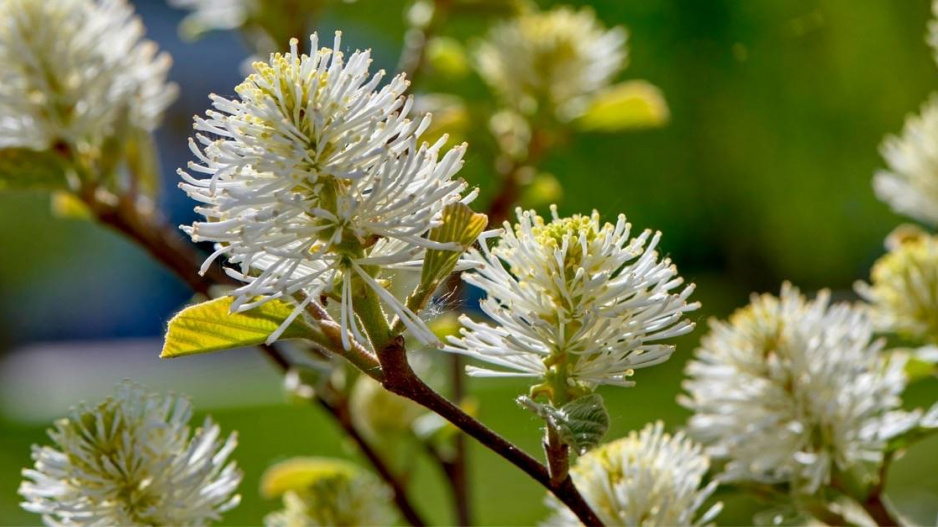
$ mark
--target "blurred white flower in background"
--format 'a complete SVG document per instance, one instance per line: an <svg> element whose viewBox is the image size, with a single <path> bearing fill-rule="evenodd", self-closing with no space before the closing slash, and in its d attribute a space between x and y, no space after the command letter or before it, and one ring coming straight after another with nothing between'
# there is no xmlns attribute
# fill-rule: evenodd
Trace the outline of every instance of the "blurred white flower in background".
<svg viewBox="0 0 938 527"><path fill-rule="evenodd" d="M266 516L263 521L267 527L306 527L395 525L397 517L391 489L373 475L346 461L337 459L308 457L289 459L269 468L262 478L261 491L266 498L282 497L284 508Z"/></svg>
<svg viewBox="0 0 938 527"><path fill-rule="evenodd" d="M195 37L208 30L230 30L239 28L245 23L250 15L259 5L258 0L168 0L171 6L192 11L182 22L182 33L188 37Z"/></svg>
<svg viewBox="0 0 938 527"><path fill-rule="evenodd" d="M874 178L874 188L878 197L890 205L894 211L933 226L938 226L938 96L934 96L923 107L920 114L907 117L901 136L888 136L881 147L881 152L889 168L877 172Z"/></svg>
<svg viewBox="0 0 938 527"><path fill-rule="evenodd" d="M180 26L180 32L186 38L195 39L207 32L215 30L234 30L248 26L252 29L262 28L268 31L276 29L291 29L297 27L297 23L305 24L306 18L316 14L326 5L337 0L168 0L171 6L189 11ZM267 33L265 43L275 44L277 34ZM351 3L356 0L342 0L346 3ZM297 38L301 35L291 35Z"/></svg>
<svg viewBox="0 0 938 527"><path fill-rule="evenodd" d="M672 436L665 432L661 421L646 425L640 432L632 432L626 437L604 444L578 459L571 471L571 477L587 502L605 525L634 527L675 526L698 526L706 524L715 518L723 508L719 502L701 513L700 510L716 489L716 481L701 486L710 464L701 446L688 439L682 432ZM572 512L551 496L547 504L557 512L543 525L550 526L577 526L582 524Z"/></svg>
<svg viewBox="0 0 938 527"><path fill-rule="evenodd" d="M465 258L478 268L462 275L464 280L487 293L480 308L493 322L477 322L463 315L460 337L450 337L446 351L463 354L492 365L493 369L469 367L469 375L534 377L565 385L573 397L599 384L629 386L632 369L656 365L668 359L675 348L660 341L690 332L695 325L682 317L699 306L686 301L694 286L681 287L683 282L669 259L660 260L656 250L661 234L646 231L630 239L631 226L621 214L615 224L601 223L598 213L561 218L552 206L553 220L548 222L532 211L518 211L518 225L505 224L503 235L491 249L482 241L480 250L471 250Z"/></svg>
<svg viewBox="0 0 938 527"><path fill-rule="evenodd" d="M465 144L443 153L444 136L432 145L417 142L431 119L409 120L412 100L402 95L408 84L401 74L379 89L383 73L369 74L370 53L358 51L345 58L338 32L333 49L319 47L316 34L311 39L314 56L298 56L296 39L291 44L291 54L273 54L269 63L255 63L255 72L236 88L239 98L233 101L213 95L214 109L196 120L197 139L189 142L199 162L190 164L190 171L210 176L200 180L181 170L182 188L201 205L195 209L207 219L185 228L195 241L215 241L218 249L205 266L223 253L236 268L228 273L247 284L235 291L234 309L245 310L271 299L305 296L294 316L309 302L320 302L323 295L339 299L346 348L349 332L364 342L353 309L353 300L369 287L423 344L437 341L418 316L390 293L380 277L381 268L419 268L425 249L462 250L458 244L439 244L426 239L426 233L440 222L440 213L447 204L473 199L460 197L467 184L453 176L461 169Z"/></svg>
<svg viewBox="0 0 938 527"><path fill-rule="evenodd" d="M117 394L94 407L82 405L73 410L69 417L57 421L49 434L55 446L33 446L34 469L23 470L25 479L18 492L27 500L22 505L25 509L42 515L48 525L203 525L220 519L220 514L238 505L240 497L234 494L243 477L237 466L227 460L237 444L234 433L222 442L220 428L207 418L200 429L191 432L188 425L193 412L187 399L148 393L141 387L126 383L119 387Z"/></svg>
<svg viewBox="0 0 938 527"><path fill-rule="evenodd" d="M620 27L607 30L600 24L591 8L577 10L564 6L543 12L531 10L516 18L496 25L475 51L476 66L483 79L514 108L528 114L543 112L553 113L563 120L575 117L587 106L587 97L608 86L626 63L626 31Z"/></svg>
<svg viewBox="0 0 938 527"><path fill-rule="evenodd" d="M938 342L938 237L929 235L910 226L900 226L887 241L888 253L877 261L871 272L871 284L858 283L856 289L863 298L870 303L872 321L880 331L896 332L910 339L932 343Z"/></svg>
<svg viewBox="0 0 938 527"><path fill-rule="evenodd" d="M857 475L875 480L887 441L915 426L919 413L902 411L900 398L907 381L904 371L905 359L898 355L888 359L880 355L883 342L872 340L873 326L864 309L845 304L829 305L829 293L823 290L815 300L806 300L795 287L785 283L779 298L771 295L754 296L750 305L735 312L727 322L711 321L711 330L687 367L686 395L678 398L682 405L695 412L688 425L689 434L706 444L711 457L726 461L724 477L728 480L789 484L793 492L811 494L830 481L835 471Z"/></svg>
<svg viewBox="0 0 938 527"><path fill-rule="evenodd" d="M122 133L122 128L128 125L146 131L153 131L160 123L164 110L176 98L177 86L166 82L172 59L165 53L160 53L155 43L143 38L145 27L125 0L3 0L0 4L0 110L0 147L25 147L38 150L48 149L60 141L82 150L98 148L109 136Z"/></svg>

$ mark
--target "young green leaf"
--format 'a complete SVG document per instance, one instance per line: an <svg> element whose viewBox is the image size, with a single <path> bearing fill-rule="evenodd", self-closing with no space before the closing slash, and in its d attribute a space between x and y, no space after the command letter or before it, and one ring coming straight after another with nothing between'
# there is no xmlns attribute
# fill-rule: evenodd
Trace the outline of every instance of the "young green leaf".
<svg viewBox="0 0 938 527"><path fill-rule="evenodd" d="M66 176L67 168L63 159L52 151L37 151L24 148L8 148L0 150L0 190L48 189L64 189L68 188Z"/></svg>
<svg viewBox="0 0 938 527"><path fill-rule="evenodd" d="M232 301L228 296L187 307L170 320L162 352L160 358L171 358L263 344L271 333L275 331L294 310L294 306L275 299L244 313L230 313ZM297 318L284 332L280 339L306 338L320 341L323 337L319 331L302 320Z"/></svg>
<svg viewBox="0 0 938 527"><path fill-rule="evenodd" d="M603 399L599 394L594 393L573 400L558 409L548 404L537 403L527 396L522 396L517 399L518 404L536 414L546 421L548 426L554 429L559 433L561 440L579 454L583 454L599 444L602 438L608 430L610 423L610 418L604 406Z"/></svg>
<svg viewBox="0 0 938 527"><path fill-rule="evenodd" d="M63 190L57 190L52 192L50 205L51 211L53 216L60 219L79 220L89 220L93 218L93 214L86 204L77 196L73 193Z"/></svg>
<svg viewBox="0 0 938 527"><path fill-rule="evenodd" d="M481 213L475 213L466 205L458 202L447 205L442 212L442 224L430 230L428 239L435 242L444 243L457 243L463 250L429 250L424 261L421 277L421 285L428 286L437 285L453 271L463 251L472 245L487 225L488 219L486 215Z"/></svg>
<svg viewBox="0 0 938 527"><path fill-rule="evenodd" d="M473 212L467 205L457 202L445 206L442 213L442 224L430 230L427 239L441 243L454 243L460 247L456 250L428 250L423 263L420 282L407 300L407 307L415 312L423 308L439 286L453 271L462 253L472 245L487 226L488 219L485 214ZM395 326L396 331L402 329L399 321Z"/></svg>
<svg viewBox="0 0 938 527"><path fill-rule="evenodd" d="M661 127L669 120L669 110L661 91L656 87L644 81L630 81L613 86L596 95L590 104L585 114L577 119L576 124L582 130L591 131L612 132L630 129Z"/></svg>
<svg viewBox="0 0 938 527"><path fill-rule="evenodd" d="M355 465L344 460L320 457L294 457L278 463L268 468L264 473L261 480L261 495L267 498L276 498L288 491L295 491L304 490L319 481L337 478L347 480L351 480L359 470Z"/></svg>

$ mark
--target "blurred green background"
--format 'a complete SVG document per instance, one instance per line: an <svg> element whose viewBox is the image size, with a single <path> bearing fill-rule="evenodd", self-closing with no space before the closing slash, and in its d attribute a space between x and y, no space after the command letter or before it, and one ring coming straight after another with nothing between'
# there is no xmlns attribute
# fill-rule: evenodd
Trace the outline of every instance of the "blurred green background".
<svg viewBox="0 0 938 527"><path fill-rule="evenodd" d="M930 14L928 0L879 1L829 0L746 1L598 0L590 2L606 25L625 25L630 31L630 63L622 79L646 79L662 89L671 108L671 123L663 129L619 134L585 134L549 155L543 167L563 182L562 212L625 213L635 227L663 230L663 249L698 288L695 298L703 303L698 331L682 339L670 363L636 374L636 388L604 391L615 423L612 438L660 418L676 429L687 415L675 402L684 365L711 316L723 317L746 302L751 291L776 291L788 279L809 293L828 286L841 298L852 298L852 282L865 278L888 232L902 221L875 199L869 182L881 162L877 148L885 134L898 132L906 115L915 111L938 85L938 72L923 38ZM45 441L44 428L78 399L97 399L128 375L154 388L186 391L226 429L241 434L236 457L246 473L243 504L224 518L228 525L253 525L278 504L261 500L256 491L260 474L268 464L292 455L357 455L319 410L283 404L275 371L246 351L215 355L192 361L158 362L158 337L168 317L188 299L186 289L118 236L86 223L52 219L46 195L24 193L0 195L0 525L36 524L39 519L18 509L19 470L29 464L29 444ZM193 114L205 111L208 93L232 94L246 50L232 34L214 34L193 45L179 41L175 30L181 14L156 1L137 0L151 36L175 56L174 77L184 92L159 136L167 171L165 210L176 224L192 220L191 205L176 187L173 169L190 159L185 147ZM544 517L543 492L519 472L472 445L473 506L480 524L530 525ZM327 34L342 27L347 48L373 47L379 66L393 70L403 34L403 0L361 0L331 10L319 29ZM938 441L919 444L894 466L889 486L891 499L914 521L933 525L938 511ZM471 382L484 421L532 452L538 452L538 422L510 401L525 388L510 381ZM414 498L434 522L449 523L447 498L434 467L421 460L412 471ZM489 188L493 180L486 144L470 145L464 176ZM750 524L760 504L728 494L720 524ZM485 97L481 82L471 78L454 85L432 85L434 89L456 89L472 98ZM911 390L910 406L934 399L938 383L926 382ZM453 20L449 33L464 40L481 29L475 21Z"/></svg>

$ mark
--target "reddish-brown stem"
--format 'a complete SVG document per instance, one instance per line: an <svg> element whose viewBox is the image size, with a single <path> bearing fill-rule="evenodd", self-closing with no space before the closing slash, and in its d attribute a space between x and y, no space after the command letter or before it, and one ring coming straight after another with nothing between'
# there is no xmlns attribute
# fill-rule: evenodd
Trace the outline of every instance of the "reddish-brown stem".
<svg viewBox="0 0 938 527"><path fill-rule="evenodd" d="M237 285L236 281L227 275L217 266L211 266L203 277L198 272L201 256L193 246L185 241L175 228L171 227L154 214L141 214L133 202L117 198L113 203L99 199L93 187L84 189L81 195L83 201L97 218L101 222L131 239L172 272L193 290L207 296L211 287L218 284Z"/></svg>
<svg viewBox="0 0 938 527"><path fill-rule="evenodd" d="M831 482L831 487L839 491L862 507L874 522L879 526L901 526L899 519L895 517L886 502L884 492L887 477L893 458L893 453L888 453L879 468L878 480L872 487L866 487L858 483L853 479L841 473L835 473Z"/></svg>
<svg viewBox="0 0 938 527"><path fill-rule="evenodd" d="M567 444L562 441L558 432L554 427L548 425L547 430L547 436L544 442L544 449L548 464L548 469L552 483L556 484L568 476L569 472L569 448Z"/></svg>
<svg viewBox="0 0 938 527"><path fill-rule="evenodd" d="M437 31L445 18L449 9L451 0L434 0L432 16L424 28L412 27L406 32L404 39L404 45L398 65L398 70L406 75L413 85L422 73L425 60L427 46L429 41Z"/></svg>
<svg viewBox="0 0 938 527"><path fill-rule="evenodd" d="M449 463L449 477L457 519L460 525L470 525L471 515L471 497L469 484L468 455L466 440L464 434L455 434L453 440L454 454L453 458ZM451 370L452 398L459 403L464 398L464 367L459 354L453 354L450 362Z"/></svg>
<svg viewBox="0 0 938 527"><path fill-rule="evenodd" d="M326 397L317 393L315 400L335 421L353 441L378 474L391 488L396 505L409 524L417 527L427 525L411 504L407 496L405 486L393 472L354 424L349 413L348 402L339 392L332 389ZM287 372L291 366L288 359L272 345L263 345L259 348L283 373Z"/></svg>
<svg viewBox="0 0 938 527"><path fill-rule="evenodd" d="M346 399L339 398L335 403L329 401L325 398L320 397L316 399L320 406L330 413L339 425L354 442L362 453L386 483L391 487L396 505L403 515L408 523L416 527L427 525L411 504L407 496L405 486L385 463L381 456L373 449L366 439L354 425L351 419Z"/></svg>
<svg viewBox="0 0 938 527"><path fill-rule="evenodd" d="M881 493L873 493L864 500L860 500L860 504L870 517L875 521L878 526L897 526L901 525L898 520L894 517L886 504Z"/></svg>
<svg viewBox="0 0 938 527"><path fill-rule="evenodd" d="M427 385L417 376L408 363L402 337L397 337L382 348L378 355L384 374L383 386L390 391L412 400L443 417L458 428L523 471L550 491L576 515L585 526L602 525L599 519L576 488L568 475L560 481L552 481L548 469L531 456L466 413L459 407L443 397Z"/></svg>

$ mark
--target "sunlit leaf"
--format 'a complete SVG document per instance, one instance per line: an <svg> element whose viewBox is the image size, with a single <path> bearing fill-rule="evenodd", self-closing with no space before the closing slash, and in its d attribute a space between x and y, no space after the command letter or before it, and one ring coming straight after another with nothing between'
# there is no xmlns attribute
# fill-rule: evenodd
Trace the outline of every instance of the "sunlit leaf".
<svg viewBox="0 0 938 527"><path fill-rule="evenodd" d="M928 362L912 356L905 364L905 371L909 384L926 379L933 376L938 375L938 367L934 364Z"/></svg>
<svg viewBox="0 0 938 527"><path fill-rule="evenodd" d="M85 203L74 194L70 192L61 190L52 192L50 204L52 214L57 218L64 219L71 219L86 220L90 219L94 216Z"/></svg>
<svg viewBox="0 0 938 527"><path fill-rule="evenodd" d="M359 469L353 464L343 460L317 457L297 457L279 463L268 468L262 476L260 488L261 494L266 498L276 498L289 491L297 491L305 489L317 482L326 479L340 479L351 480Z"/></svg>
<svg viewBox="0 0 938 527"><path fill-rule="evenodd" d="M486 215L481 213L475 213L466 205L457 202L446 206L442 213L442 224L432 229L427 237L432 241L442 243L456 243L464 250L472 245L487 225L488 219ZM462 253L460 250L429 250L424 260L421 278L421 284L429 286L437 284L451 273L455 267Z"/></svg>
<svg viewBox="0 0 938 527"><path fill-rule="evenodd" d="M428 250L423 263L420 283L407 299L407 307L415 311L424 307L441 283L453 272L463 252L471 246L487 226L488 219L485 214L473 212L467 205L457 202L445 206L442 213L442 224L430 230L428 239L437 243L455 244L458 250Z"/></svg>
<svg viewBox="0 0 938 527"><path fill-rule="evenodd" d="M552 204L557 204L563 198L563 189L561 183L554 175L547 173L540 173L534 177L530 184L526 185L522 192L520 199L520 205L526 209L537 209L545 207Z"/></svg>
<svg viewBox="0 0 938 527"><path fill-rule="evenodd" d="M469 62L464 48L458 40L448 37L434 37L427 43L426 54L426 59L434 71L447 78L454 79L458 79L466 76L470 70Z"/></svg>
<svg viewBox="0 0 938 527"><path fill-rule="evenodd" d="M669 112L667 104L660 90L646 81L630 81L613 86L596 95L583 115L575 121L580 130L610 132L631 129L650 128L663 126L669 120Z"/></svg>
<svg viewBox="0 0 938 527"><path fill-rule="evenodd" d="M229 296L187 307L170 320L161 357L168 358L205 353L261 344L273 333L294 310L294 306L285 302L273 300L243 313L230 313L232 300ZM302 318L298 318L284 332L280 339L306 338L321 340L320 332L306 323Z"/></svg>

